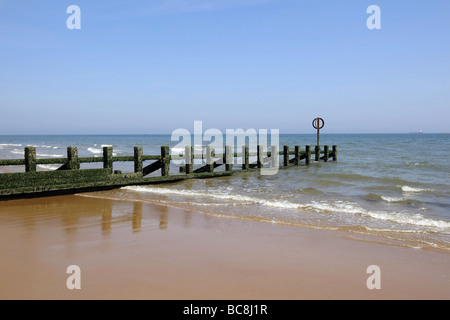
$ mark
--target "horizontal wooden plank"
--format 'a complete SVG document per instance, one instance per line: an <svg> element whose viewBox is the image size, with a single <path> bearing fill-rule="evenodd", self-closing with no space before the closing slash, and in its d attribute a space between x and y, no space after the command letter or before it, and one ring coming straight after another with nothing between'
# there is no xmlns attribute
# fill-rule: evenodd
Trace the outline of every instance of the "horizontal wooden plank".
<svg viewBox="0 0 450 320"><path fill-rule="evenodd" d="M0 160L0 166L16 166L25 165L25 160L23 159L11 159L9 160Z"/></svg>
<svg viewBox="0 0 450 320"><path fill-rule="evenodd" d="M6 173L0 174L0 189L11 189L28 187L37 188L43 186L56 186L71 183L78 183L80 184L98 181L105 181L109 179L109 171L106 169L86 169L82 170L71 170L31 172L11 173Z"/></svg>
<svg viewBox="0 0 450 320"><path fill-rule="evenodd" d="M96 181L81 183L68 183L60 185L43 185L27 186L11 189L0 189L0 200L22 195L36 195L44 193L52 194L69 191L72 193L83 191L92 191L106 189L117 188L132 185L143 185L165 183L174 182L194 178L201 179L233 175L235 172L219 172L215 173L206 173L182 175L165 176L161 176L144 178L142 173L112 174L107 179ZM86 170L76 170L81 172Z"/></svg>

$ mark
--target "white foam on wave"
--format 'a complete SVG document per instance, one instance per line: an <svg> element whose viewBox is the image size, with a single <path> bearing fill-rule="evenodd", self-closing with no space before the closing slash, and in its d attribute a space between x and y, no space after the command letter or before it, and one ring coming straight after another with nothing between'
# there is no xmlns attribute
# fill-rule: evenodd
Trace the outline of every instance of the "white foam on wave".
<svg viewBox="0 0 450 320"><path fill-rule="evenodd" d="M403 213L387 211L373 211L367 210L361 207L356 203L340 200L336 200L332 202L322 201L313 201L307 204L300 204L287 201L260 199L261 198L229 193L211 193L198 191L184 190L178 190L166 188L139 186L128 186L121 189L139 192L151 193L165 195L184 196L198 199L203 198L233 201L243 204L256 204L268 207L284 209L301 209L321 213L348 214L361 216L383 221L388 221L401 224L407 224L422 227L450 228L450 221L437 220L425 217L420 214L414 214L406 212Z"/></svg>
<svg viewBox="0 0 450 320"><path fill-rule="evenodd" d="M24 150L15 149L11 151L11 153L16 154L23 155L24 157Z"/></svg>
<svg viewBox="0 0 450 320"><path fill-rule="evenodd" d="M427 218L420 214L403 213L391 212L384 212L368 211L364 214L378 220L390 221L402 224L408 224L423 227L449 228L450 228L450 221L436 220Z"/></svg>
<svg viewBox="0 0 450 320"><path fill-rule="evenodd" d="M9 146L14 147L21 147L24 145L20 144L0 144L0 146L5 147L11 147Z"/></svg>
<svg viewBox="0 0 450 320"><path fill-rule="evenodd" d="M363 216L372 218L377 220L394 222L396 223L414 225L420 227L450 228L450 222L448 221L438 220L427 218L420 214L414 214L406 212L378 211L371 211L363 208L354 203L342 201L335 201L334 203L322 202L311 202L311 208L325 212L329 212L353 214L357 214Z"/></svg>
<svg viewBox="0 0 450 320"><path fill-rule="evenodd" d="M48 164L41 164L43 165L38 165L38 167L42 169L51 171L56 170L60 167L60 165Z"/></svg>
<svg viewBox="0 0 450 320"><path fill-rule="evenodd" d="M415 188L407 186L401 186L402 191L406 193L414 193L427 192L431 192L434 190L430 189L427 189Z"/></svg>
<svg viewBox="0 0 450 320"><path fill-rule="evenodd" d="M406 200L404 198L396 197L381 196L381 199L385 201L390 203L395 202L401 202Z"/></svg>
<svg viewBox="0 0 450 320"><path fill-rule="evenodd" d="M227 193L207 193L194 191L184 190L177 190L165 188L155 188L136 186L128 186L121 189L141 192L152 193L166 195L175 195L191 197L200 198L205 198L221 200L230 200L245 204L245 203L258 204L266 206L278 208L293 209L297 209L302 207L302 205L289 202L285 201L271 201L263 199L252 197L240 195Z"/></svg>
<svg viewBox="0 0 450 320"><path fill-rule="evenodd" d="M58 154L51 154L41 153L37 153L36 156L39 157L47 157L56 158L60 158L64 157L64 155ZM9 151L13 154L16 154L24 156L24 150L16 149L11 150L13 151Z"/></svg>
<svg viewBox="0 0 450 320"><path fill-rule="evenodd" d="M102 154L103 152L103 150L101 149L89 147L90 148L87 148L88 151L94 154Z"/></svg>
<svg viewBox="0 0 450 320"><path fill-rule="evenodd" d="M389 229L384 228L380 228L368 227L366 225L365 229L369 231L382 232L386 232L405 233L426 233L425 231L421 230L400 229L396 229L388 228Z"/></svg>
<svg viewBox="0 0 450 320"><path fill-rule="evenodd" d="M428 163L426 162L407 162L404 164L409 165L420 166L424 166Z"/></svg>
<svg viewBox="0 0 450 320"><path fill-rule="evenodd" d="M54 149L56 148L56 149L59 147L56 147L48 145L32 145L33 147L38 148Z"/></svg>
<svg viewBox="0 0 450 320"><path fill-rule="evenodd" d="M103 149L95 148L91 147L87 148L88 151L95 155L103 155ZM113 156L115 156L119 155L117 154L122 152L122 151L118 149L113 151ZM111 145L102 145L102 148L105 147L111 147Z"/></svg>
<svg viewBox="0 0 450 320"><path fill-rule="evenodd" d="M38 154L35 156L40 157L45 157L60 158L64 157L64 155L54 154Z"/></svg>
<svg viewBox="0 0 450 320"><path fill-rule="evenodd" d="M364 209L356 205L358 204L337 200L339 201L334 201L333 203L312 201L308 206L310 208L316 211L323 212L332 212L341 213L356 214L360 214L364 213Z"/></svg>

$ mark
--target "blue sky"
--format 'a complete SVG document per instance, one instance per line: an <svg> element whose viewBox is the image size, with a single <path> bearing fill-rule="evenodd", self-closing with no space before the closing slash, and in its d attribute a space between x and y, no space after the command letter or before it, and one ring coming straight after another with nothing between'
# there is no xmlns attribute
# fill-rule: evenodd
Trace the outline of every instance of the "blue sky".
<svg viewBox="0 0 450 320"><path fill-rule="evenodd" d="M450 132L450 1L318 0L108 0L50 0L44 1L0 0L0 134L169 133L178 128L193 129L193 120L202 120L204 128L280 129L280 133L312 133L311 120L319 115L326 120L325 133L349 133L408 132L422 129L426 132ZM381 30L370 30L366 27L367 7L374 4L381 8ZM81 10L81 30L69 30L66 25L68 5L77 4Z"/></svg>

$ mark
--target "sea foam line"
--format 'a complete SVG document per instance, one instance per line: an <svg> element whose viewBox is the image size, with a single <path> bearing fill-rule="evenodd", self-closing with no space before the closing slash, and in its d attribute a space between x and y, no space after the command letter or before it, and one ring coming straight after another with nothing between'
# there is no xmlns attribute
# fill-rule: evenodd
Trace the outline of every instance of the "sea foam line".
<svg viewBox="0 0 450 320"><path fill-rule="evenodd" d="M40 165L37 166L40 168L46 170L52 171L57 170L60 166L60 165L44 164Z"/></svg>
<svg viewBox="0 0 450 320"><path fill-rule="evenodd" d="M94 147L90 147L88 148L87 149L87 150L95 155L102 155L103 153L103 149L93 148ZM113 156L117 156L117 154L121 152L121 150L116 150L113 152ZM107 147L107 145L102 145L102 147L105 146Z"/></svg>
<svg viewBox="0 0 450 320"><path fill-rule="evenodd" d="M390 203L395 202L402 202L406 200L405 198L394 197L382 196L381 195L381 199L385 201Z"/></svg>
<svg viewBox="0 0 450 320"><path fill-rule="evenodd" d="M104 150L90 147L86 149L88 150L88 151L94 154L100 154L104 152L102 151Z"/></svg>
<svg viewBox="0 0 450 320"><path fill-rule="evenodd" d="M313 201L307 204L298 204L287 201L271 200L262 199L248 196L233 194L222 194L184 190L177 190L165 188L160 188L140 186L128 186L121 189L139 192L167 195L184 196L194 198L205 198L221 200L230 200L245 203L257 204L269 207L284 209L300 209L318 212L319 213L340 213L364 216L372 219L412 225L423 227L450 228L450 222L448 221L430 219L418 214L392 212L374 211L369 211L359 206L355 203L337 200L332 203L321 201L322 202Z"/></svg>
<svg viewBox="0 0 450 320"><path fill-rule="evenodd" d="M130 186L121 188L124 190L128 190L140 192L154 193L158 194L167 195L178 195L198 198L199 197L222 200L230 200L247 203L253 203L276 208L295 209L302 208L303 206L299 204L295 204L290 202L284 201L270 201L262 199L247 196L228 194L218 194L181 190L176 190L164 188L152 188L136 186Z"/></svg>
<svg viewBox="0 0 450 320"><path fill-rule="evenodd" d="M391 221L402 224L408 224L417 226L422 227L430 227L441 228L445 229L450 228L450 222L441 220L436 220L427 218L420 214L399 213L393 212L384 212L368 211L364 214L378 220Z"/></svg>
<svg viewBox="0 0 450 320"><path fill-rule="evenodd" d="M17 147L21 147L24 145L20 144L0 144L0 146L8 147L9 146Z"/></svg>
<svg viewBox="0 0 450 320"><path fill-rule="evenodd" d="M64 157L64 155L52 154L37 154L37 157L47 157L60 158Z"/></svg>
<svg viewBox="0 0 450 320"><path fill-rule="evenodd" d="M407 186L398 186L401 187L402 191L406 193L413 193L428 192L432 192L435 190L431 189L427 189L415 188Z"/></svg>

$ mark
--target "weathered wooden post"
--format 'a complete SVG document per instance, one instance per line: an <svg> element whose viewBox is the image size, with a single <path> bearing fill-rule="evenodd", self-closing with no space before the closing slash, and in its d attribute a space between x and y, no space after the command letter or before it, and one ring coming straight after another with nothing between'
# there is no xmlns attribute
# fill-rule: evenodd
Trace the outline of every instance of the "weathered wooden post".
<svg viewBox="0 0 450 320"><path fill-rule="evenodd" d="M193 147L191 146L186 146L185 149L185 170L186 174L190 174L193 173L193 158L194 160Z"/></svg>
<svg viewBox="0 0 450 320"><path fill-rule="evenodd" d="M242 169L245 170L249 169L249 146L243 146L242 149L242 156L243 160Z"/></svg>
<svg viewBox="0 0 450 320"><path fill-rule="evenodd" d="M257 168L262 168L264 164L264 156L263 154L264 150L263 146L259 145L257 145Z"/></svg>
<svg viewBox="0 0 450 320"><path fill-rule="evenodd" d="M301 153L300 146L295 146L294 164L296 166L300 165Z"/></svg>
<svg viewBox="0 0 450 320"><path fill-rule="evenodd" d="M206 149L206 158L207 172L212 173L214 170L214 159L213 155L214 151L214 148L210 146L206 146L205 151Z"/></svg>
<svg viewBox="0 0 450 320"><path fill-rule="evenodd" d="M162 165L161 170L161 176L169 176L170 168L170 150L169 146L161 146L161 160L160 160Z"/></svg>
<svg viewBox="0 0 450 320"><path fill-rule="evenodd" d="M320 161L320 153L321 149L320 146L315 146L315 161Z"/></svg>
<svg viewBox="0 0 450 320"><path fill-rule="evenodd" d="M103 168L105 169L109 169L112 174L113 166L113 147L109 146L103 148Z"/></svg>
<svg viewBox="0 0 450 320"><path fill-rule="evenodd" d="M234 154L232 146L225 146L225 170L228 171L232 171L234 162Z"/></svg>
<svg viewBox="0 0 450 320"><path fill-rule="evenodd" d="M333 145L332 149L333 151L332 150L332 155L333 161L337 161L337 157L338 153L337 149L337 145Z"/></svg>
<svg viewBox="0 0 450 320"><path fill-rule="evenodd" d="M26 146L24 151L25 157L25 171L28 172L36 172L36 148L34 147L28 146L27 148Z"/></svg>
<svg viewBox="0 0 450 320"><path fill-rule="evenodd" d="M271 167L273 168L277 168L278 171L279 163L279 153L278 146L274 145L275 146L271 146L271 157L272 163Z"/></svg>
<svg viewBox="0 0 450 320"><path fill-rule="evenodd" d="M289 164L289 146L285 145L283 148L283 166L287 167Z"/></svg>
<svg viewBox="0 0 450 320"><path fill-rule="evenodd" d="M324 162L328 162L329 158L329 147L330 146L326 145L324 147Z"/></svg>
<svg viewBox="0 0 450 320"><path fill-rule="evenodd" d="M67 169L70 170L76 170L80 169L80 163L78 159L78 152L77 147L68 147L67 150Z"/></svg>
<svg viewBox="0 0 450 320"><path fill-rule="evenodd" d="M306 164L309 165L311 161L311 149L310 145L306 145L305 149L306 159L305 157L306 161Z"/></svg>
<svg viewBox="0 0 450 320"><path fill-rule="evenodd" d="M135 147L134 148L134 172L136 173L143 172L143 147L141 146L137 146Z"/></svg>

